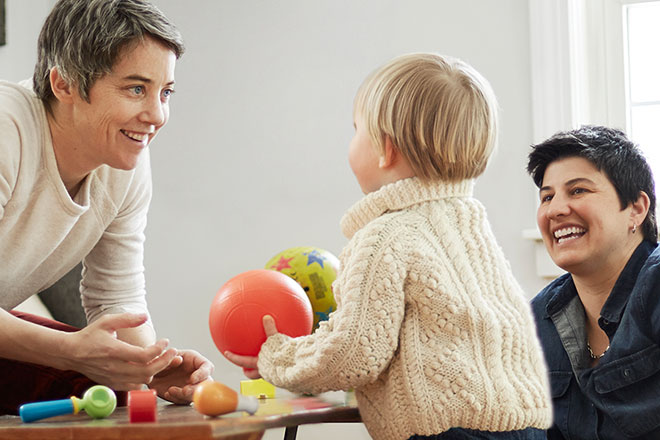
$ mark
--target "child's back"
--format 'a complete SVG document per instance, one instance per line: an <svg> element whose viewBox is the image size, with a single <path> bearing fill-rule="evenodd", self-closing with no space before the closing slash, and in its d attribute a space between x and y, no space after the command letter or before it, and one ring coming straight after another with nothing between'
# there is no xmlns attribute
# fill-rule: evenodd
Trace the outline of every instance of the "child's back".
<svg viewBox="0 0 660 440"><path fill-rule="evenodd" d="M506 431L548 426L551 420L545 368L528 306L490 229L483 206L471 196L473 184L468 180L455 183L423 183L417 177L399 181L370 194L347 213L342 222L345 234L353 237L341 256L343 272L335 285L343 304L350 305L345 322L335 323L334 330L346 333L341 339L352 340L351 334L365 335L355 344L327 348L339 362L336 371L326 369L328 377L336 377L345 368L340 387L361 384L356 390L362 416L374 438L406 438L413 434L435 434L456 426L489 431Z"/></svg>

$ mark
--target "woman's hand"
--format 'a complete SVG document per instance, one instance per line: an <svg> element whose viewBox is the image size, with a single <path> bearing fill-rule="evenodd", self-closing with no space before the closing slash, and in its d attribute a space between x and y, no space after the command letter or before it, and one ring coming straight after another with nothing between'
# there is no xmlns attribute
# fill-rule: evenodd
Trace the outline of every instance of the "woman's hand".
<svg viewBox="0 0 660 440"><path fill-rule="evenodd" d="M154 376L153 380L149 384L150 388L156 390L160 397L176 404L187 404L191 402L195 387L200 383L211 378L214 369L214 365L199 353L193 350L178 350L177 354L169 365L163 370Z"/></svg>
<svg viewBox="0 0 660 440"><path fill-rule="evenodd" d="M238 366L242 367L245 375L250 379L257 379L261 377L257 366L258 356L243 356L227 351L223 353L228 360ZM264 330L267 338L278 333L274 319L269 315L265 315L262 319Z"/></svg>
<svg viewBox="0 0 660 440"><path fill-rule="evenodd" d="M173 361L177 354L177 350L168 347L168 341L163 339L145 347L135 346L117 339L117 330L135 328L147 322L147 316L143 314L125 314L106 315L79 331L67 334L62 352L68 357L62 360L67 369L78 371L94 381L107 386L116 390L127 390L138 389L143 385L151 382L155 375L167 368Z"/></svg>

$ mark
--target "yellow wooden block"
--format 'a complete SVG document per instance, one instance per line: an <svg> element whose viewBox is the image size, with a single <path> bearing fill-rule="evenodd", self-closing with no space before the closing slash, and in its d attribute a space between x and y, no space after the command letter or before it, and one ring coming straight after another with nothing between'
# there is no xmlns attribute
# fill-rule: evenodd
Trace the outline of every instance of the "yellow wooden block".
<svg viewBox="0 0 660 440"><path fill-rule="evenodd" d="M247 396L254 396L258 398L275 398L275 387L271 384L262 379L258 379L254 380L242 380L240 383L240 391L242 395Z"/></svg>

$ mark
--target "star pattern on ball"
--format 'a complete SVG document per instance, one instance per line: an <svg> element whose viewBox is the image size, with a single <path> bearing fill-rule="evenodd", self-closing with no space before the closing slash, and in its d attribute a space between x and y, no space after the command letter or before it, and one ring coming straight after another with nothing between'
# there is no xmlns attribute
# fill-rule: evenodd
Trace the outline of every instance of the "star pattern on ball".
<svg viewBox="0 0 660 440"><path fill-rule="evenodd" d="M314 314L318 316L318 320L319 322L328 320L329 318L329 314L333 311L333 307L329 307L326 312L321 312L315 311Z"/></svg>
<svg viewBox="0 0 660 440"><path fill-rule="evenodd" d="M285 256L281 256L277 262L277 263L271 266L270 268L278 271L282 271L284 269L291 268L290 262L295 257L287 258L283 257Z"/></svg>
<svg viewBox="0 0 660 440"><path fill-rule="evenodd" d="M325 258L316 250L312 250L311 252L302 253L308 257L308 260L307 265L309 266L315 262L319 264L323 269L324 267L324 262Z"/></svg>

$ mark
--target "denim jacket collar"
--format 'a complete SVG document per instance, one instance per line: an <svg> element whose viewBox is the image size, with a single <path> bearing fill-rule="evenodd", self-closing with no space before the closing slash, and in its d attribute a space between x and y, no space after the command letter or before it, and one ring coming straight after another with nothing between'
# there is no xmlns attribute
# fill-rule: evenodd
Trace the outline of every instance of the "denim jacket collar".
<svg viewBox="0 0 660 440"><path fill-rule="evenodd" d="M571 275L568 272L555 281L558 284L556 293L549 299L546 305L545 315L543 317L549 320L551 316L560 310L566 307L573 298L577 296L577 292Z"/></svg>
<svg viewBox="0 0 660 440"><path fill-rule="evenodd" d="M636 249L621 273L612 290L601 311L601 319L614 323L618 323L624 310L625 306L642 267L657 245L645 239ZM555 295L548 301L544 318L548 318L560 310L566 307L573 298L578 295L571 274L564 275L556 281L562 284Z"/></svg>
<svg viewBox="0 0 660 440"><path fill-rule="evenodd" d="M657 245L645 240L644 240L635 250L617 280L612 290L601 311L601 320L608 321L611 323L619 323L624 310L642 267Z"/></svg>

